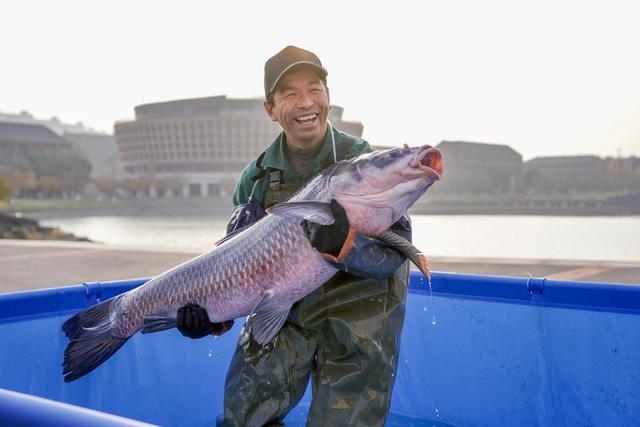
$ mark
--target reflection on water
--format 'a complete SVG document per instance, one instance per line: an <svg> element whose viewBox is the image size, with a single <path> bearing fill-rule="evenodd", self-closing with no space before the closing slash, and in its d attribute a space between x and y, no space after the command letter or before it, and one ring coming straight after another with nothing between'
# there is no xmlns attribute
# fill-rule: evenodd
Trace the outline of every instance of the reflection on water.
<svg viewBox="0 0 640 427"><path fill-rule="evenodd" d="M412 215L415 245L429 256L476 257L607 260L640 261L640 216L622 217L519 216L475 215L457 216L453 215ZM212 247L213 242L224 236L227 218L189 215L171 217L145 216L109 216L46 220L42 224L48 226L57 226L81 236L85 236L95 241L113 244L160 247L194 248L202 251Z"/></svg>
<svg viewBox="0 0 640 427"><path fill-rule="evenodd" d="M49 226L56 226L80 236L89 238L94 241L111 244L159 247L193 248L199 251L203 251L212 247L214 243L225 235L227 222L226 218L201 215L200 216L99 216L63 219L54 219L41 221L42 225Z"/></svg>

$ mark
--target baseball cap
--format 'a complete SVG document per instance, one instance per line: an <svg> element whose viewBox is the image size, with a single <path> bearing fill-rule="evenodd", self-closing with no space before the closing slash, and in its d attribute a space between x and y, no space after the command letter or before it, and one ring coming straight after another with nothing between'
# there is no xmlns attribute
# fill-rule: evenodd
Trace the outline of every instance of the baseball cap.
<svg viewBox="0 0 640 427"><path fill-rule="evenodd" d="M317 71L324 82L328 74L327 70L323 68L320 59L313 53L304 49L299 48L295 46L287 46L275 55L267 60L265 64L264 80L265 98L268 98L275 88L277 84L284 75L293 68L300 65L306 65L310 66Z"/></svg>

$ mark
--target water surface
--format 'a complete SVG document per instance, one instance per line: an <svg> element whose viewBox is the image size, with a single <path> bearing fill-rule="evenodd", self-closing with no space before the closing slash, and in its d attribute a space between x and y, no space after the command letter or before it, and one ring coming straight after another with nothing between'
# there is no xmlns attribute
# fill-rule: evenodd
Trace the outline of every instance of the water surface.
<svg viewBox="0 0 640 427"><path fill-rule="evenodd" d="M429 256L509 258L586 260L640 261L640 216L614 217L474 215L413 215L414 243ZM227 218L202 215L183 215L179 216L96 216L42 221L43 225L60 227L75 234L97 241L112 244L159 247L191 248L200 251L210 248L214 242L224 236Z"/></svg>

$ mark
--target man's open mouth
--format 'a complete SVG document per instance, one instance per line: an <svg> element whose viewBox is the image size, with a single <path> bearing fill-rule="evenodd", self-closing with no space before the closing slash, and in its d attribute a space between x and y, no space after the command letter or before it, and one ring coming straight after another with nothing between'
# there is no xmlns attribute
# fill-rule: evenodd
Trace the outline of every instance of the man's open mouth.
<svg viewBox="0 0 640 427"><path fill-rule="evenodd" d="M318 114L316 113L308 113L310 114L303 115L295 118L295 121L302 124L305 124L313 122L318 116Z"/></svg>

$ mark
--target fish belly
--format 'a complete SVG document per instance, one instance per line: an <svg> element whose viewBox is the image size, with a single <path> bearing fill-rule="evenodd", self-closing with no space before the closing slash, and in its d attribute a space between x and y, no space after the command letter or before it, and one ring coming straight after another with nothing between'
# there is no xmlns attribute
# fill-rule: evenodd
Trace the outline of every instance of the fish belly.
<svg viewBox="0 0 640 427"><path fill-rule="evenodd" d="M130 336L141 329L146 316L175 316L178 309L188 303L195 303L206 308L209 317L212 322L220 322L248 315L261 300L266 291L273 291L273 303L286 308L310 293L331 278L337 270L324 260L321 254L311 246L298 222L293 219L268 216L246 231L216 248L160 275L141 287L131 291L119 302L118 312L114 316L116 328L122 336Z"/></svg>

